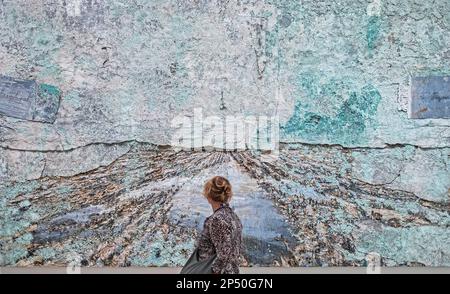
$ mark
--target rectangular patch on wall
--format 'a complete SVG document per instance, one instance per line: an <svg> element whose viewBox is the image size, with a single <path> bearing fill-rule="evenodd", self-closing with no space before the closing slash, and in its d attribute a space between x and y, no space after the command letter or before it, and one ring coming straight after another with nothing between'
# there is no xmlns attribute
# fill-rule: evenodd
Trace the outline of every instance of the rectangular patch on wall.
<svg viewBox="0 0 450 294"><path fill-rule="evenodd" d="M450 76L433 76L431 77L413 77L411 81L411 91L410 102L409 117L415 119L450 118Z"/></svg>
<svg viewBox="0 0 450 294"><path fill-rule="evenodd" d="M0 114L16 118L41 122L52 123L55 121L60 101L60 93L59 89L53 86L45 84L38 84L33 80L22 80L0 75Z"/></svg>

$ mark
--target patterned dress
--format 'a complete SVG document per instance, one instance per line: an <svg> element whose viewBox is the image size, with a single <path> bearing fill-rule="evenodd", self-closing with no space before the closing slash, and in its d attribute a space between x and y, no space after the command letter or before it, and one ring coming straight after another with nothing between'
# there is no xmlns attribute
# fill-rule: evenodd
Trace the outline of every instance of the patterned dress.
<svg viewBox="0 0 450 294"><path fill-rule="evenodd" d="M199 253L199 261L204 260L216 254L218 255L212 265L212 269L213 273L226 274L239 274L239 268L240 258L243 251L242 232L242 225L239 218L228 204L222 204L214 213L205 220L203 229L197 241L197 245Z"/></svg>

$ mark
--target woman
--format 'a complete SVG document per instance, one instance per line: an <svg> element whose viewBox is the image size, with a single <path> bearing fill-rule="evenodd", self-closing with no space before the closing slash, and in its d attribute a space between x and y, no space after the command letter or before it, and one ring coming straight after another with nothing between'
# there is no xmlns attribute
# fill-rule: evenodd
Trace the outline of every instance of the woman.
<svg viewBox="0 0 450 294"><path fill-rule="evenodd" d="M215 255L217 256L212 263L212 272L218 274L239 274L239 262L241 253L242 239L242 225L239 218L229 205L232 195L232 187L228 180L220 176L216 176L205 183L203 194L210 204L214 213L205 220L203 229L197 241L198 255L199 261L205 260Z"/></svg>

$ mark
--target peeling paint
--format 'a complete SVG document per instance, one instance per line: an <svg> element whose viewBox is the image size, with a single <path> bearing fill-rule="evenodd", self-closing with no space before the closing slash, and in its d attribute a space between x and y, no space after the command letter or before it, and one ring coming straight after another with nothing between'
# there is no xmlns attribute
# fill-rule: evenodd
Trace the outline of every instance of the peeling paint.
<svg viewBox="0 0 450 294"><path fill-rule="evenodd" d="M417 4L415 0L327 1L164 1L82 0L79 7L55 4L51 1L3 1L0 11L0 36L0 75L39 81L37 89L42 99L61 98L61 105L50 123L23 120L0 114L0 240L1 266L34 266L65 265L78 256L83 266L181 266L195 247L196 227L210 211L200 194L201 182L211 173L220 171L233 177L243 218L254 232L247 230L245 265L306 266L366 266L365 256L371 251L378 252L385 266L450 266L448 241L450 164L449 119L409 120L406 110L409 100L410 76L448 75L450 71L450 2L446 0ZM279 115L282 128L280 150L276 160L268 160L264 154L250 150L239 152L177 152L169 147L173 133L170 121L177 115L189 115L199 106L206 114L221 117L228 115ZM198 203L194 209L186 209L182 201L187 189ZM176 209L191 217L178 220L172 216ZM278 238L274 232L283 232L289 240ZM274 222L263 222L264 211ZM262 224L255 230L252 218ZM245 195L261 202L246 201ZM252 184L246 187L243 178Z"/></svg>
<svg viewBox="0 0 450 294"><path fill-rule="evenodd" d="M351 92L348 98L339 108L335 117L321 115L313 112L307 111L308 107L303 105L299 100L295 107L294 114L282 129L288 134L292 133L306 140L310 140L316 136L324 136L328 139L345 145L350 144L357 144L364 132L368 124L377 111L377 106L381 99L380 93L372 86L366 86L359 92Z"/></svg>

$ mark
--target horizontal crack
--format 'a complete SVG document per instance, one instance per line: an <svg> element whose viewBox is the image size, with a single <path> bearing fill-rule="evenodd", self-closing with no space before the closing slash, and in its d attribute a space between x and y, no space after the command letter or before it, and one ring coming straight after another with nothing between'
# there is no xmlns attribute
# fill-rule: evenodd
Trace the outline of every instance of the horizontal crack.
<svg viewBox="0 0 450 294"><path fill-rule="evenodd" d="M94 142L86 144L87 145L78 146L66 149L57 149L51 150L47 149L43 150L35 149L27 149L17 148L6 146L0 146L0 149L15 151L25 152L38 153L49 153L68 152L83 148L87 148L87 147L99 145L110 146L130 144L136 143L139 144L146 144L155 146L159 150L164 150L169 149L172 147L169 145L157 145L152 143L135 140L124 140L126 141L108 142Z"/></svg>
<svg viewBox="0 0 450 294"><path fill-rule="evenodd" d="M393 149L411 147L423 150L437 150L450 149L450 146L438 146L434 147L428 146L423 146L406 143L386 143L385 146L347 146L340 144L297 142L280 142L281 149L290 150L296 150L295 146L301 145L310 147L339 148L343 150L378 150ZM23 152L42 153L70 152L78 149L96 145L102 145L109 146L129 144L134 143L154 146L158 150L162 150L175 149L176 147L166 144L158 144L132 139L134 140L128 140L113 142L94 142L66 149L32 149L18 148L0 145L0 149ZM223 152L229 152L233 150L223 150ZM212 150L215 152L222 151L220 150ZM194 151L193 147L191 151ZM245 151L250 149L246 149Z"/></svg>
<svg viewBox="0 0 450 294"><path fill-rule="evenodd" d="M345 146L341 144L314 143L300 142L281 142L279 146L286 147L292 147L296 145L313 146L328 148L339 148L345 150L376 150L393 149L409 147L412 147L423 150L433 150L446 149L450 148L450 146L444 146L428 147L406 143L387 143L383 146ZM296 148L290 148L295 149Z"/></svg>
<svg viewBox="0 0 450 294"><path fill-rule="evenodd" d="M391 180L387 182L383 183L377 183L379 184L372 183L365 181L362 180L357 178L354 178L355 180L364 184L366 184L372 186L385 186L393 184L401 175L399 172L392 180Z"/></svg>

